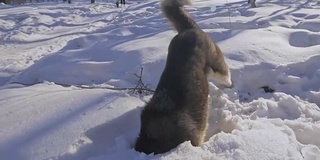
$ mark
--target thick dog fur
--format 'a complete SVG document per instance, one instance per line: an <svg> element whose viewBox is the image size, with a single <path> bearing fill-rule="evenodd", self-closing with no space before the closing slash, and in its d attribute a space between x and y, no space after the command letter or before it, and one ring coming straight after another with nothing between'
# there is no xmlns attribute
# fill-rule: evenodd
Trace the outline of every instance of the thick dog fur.
<svg viewBox="0 0 320 160"><path fill-rule="evenodd" d="M211 78L221 85L228 87L232 86L229 69L219 48L206 33L201 30L200 28L183 7L184 4L191 4L186 0L161 0L161 8L164 14L178 32L178 33L172 40L169 46L167 60L165 68L161 76L159 83L153 96L147 104L141 114L141 127L139 136L136 141L135 150L148 154L153 153L157 154L166 152L174 148L185 141L191 140L192 145L197 146L201 145L204 141L205 133L207 128L208 114L208 82L207 78Z"/></svg>

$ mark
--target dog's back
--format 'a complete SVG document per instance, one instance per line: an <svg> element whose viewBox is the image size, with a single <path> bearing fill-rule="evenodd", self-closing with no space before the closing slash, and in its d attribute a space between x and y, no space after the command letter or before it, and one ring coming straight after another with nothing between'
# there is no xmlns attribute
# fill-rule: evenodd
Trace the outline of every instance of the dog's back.
<svg viewBox="0 0 320 160"><path fill-rule="evenodd" d="M168 53L167 62L155 92L151 100L145 107L141 114L141 126L140 133L135 145L135 150L147 153L163 153L172 149L181 143L190 140L193 145L197 146L203 143L207 126L208 116L208 84L207 77L210 76L214 78L218 81L227 86L231 86L230 73L219 48L214 44L209 36L203 32L187 12L183 8L183 4L191 4L186 0L161 0L161 7L164 14L172 24L178 33L172 40L169 46Z"/></svg>
<svg viewBox="0 0 320 160"><path fill-rule="evenodd" d="M206 72L210 78L222 87L232 87L231 77L230 73L229 68L225 61L222 53L220 49L205 32L204 33L201 29L188 13L187 13L183 7L185 5L189 5L192 3L188 0L161 0L161 8L163 13L178 33L170 43L168 56L167 63L168 63L169 56L174 55L180 58L184 56L188 57L188 55L184 54L182 50L185 46L194 49L192 56L201 56L206 58L205 62L202 63L207 65ZM179 48L177 50L181 49L181 51L171 51L173 47ZM171 52L178 52L172 55ZM194 41L194 44L191 44L191 41ZM192 46L186 46L190 44ZM201 49L199 50L195 49Z"/></svg>

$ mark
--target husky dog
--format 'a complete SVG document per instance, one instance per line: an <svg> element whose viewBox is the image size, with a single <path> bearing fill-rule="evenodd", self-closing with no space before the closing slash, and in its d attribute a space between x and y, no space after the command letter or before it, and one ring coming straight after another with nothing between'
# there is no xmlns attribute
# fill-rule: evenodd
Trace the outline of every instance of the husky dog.
<svg viewBox="0 0 320 160"><path fill-rule="evenodd" d="M141 114L141 127L140 132L135 144L134 150L148 154L153 153L157 154L166 152L174 148L185 141L191 141L192 145L197 146L201 145L204 141L205 133L207 128L208 114L208 81L207 77L211 78L223 86L232 87L229 68L225 61L222 53L218 46L214 43L208 35L203 31L200 28L183 7L184 4L190 4L189 0L161 0L161 9L165 16L172 24L178 33L172 40L169 46L167 60L165 68L162 74L155 92L152 98L146 105Z"/></svg>

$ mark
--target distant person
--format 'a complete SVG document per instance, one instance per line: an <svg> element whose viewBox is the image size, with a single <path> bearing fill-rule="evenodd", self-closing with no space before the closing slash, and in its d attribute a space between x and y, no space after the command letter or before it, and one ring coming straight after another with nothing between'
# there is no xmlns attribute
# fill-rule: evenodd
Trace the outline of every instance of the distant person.
<svg viewBox="0 0 320 160"><path fill-rule="evenodd" d="M256 6L255 2L257 1L255 0L248 0L248 4L249 2L251 4L251 8L255 8Z"/></svg>
<svg viewBox="0 0 320 160"><path fill-rule="evenodd" d="M119 1L117 0L116 3L117 8L119 8Z"/></svg>
<svg viewBox="0 0 320 160"><path fill-rule="evenodd" d="M125 6L125 0L120 0L121 7L122 5Z"/></svg>

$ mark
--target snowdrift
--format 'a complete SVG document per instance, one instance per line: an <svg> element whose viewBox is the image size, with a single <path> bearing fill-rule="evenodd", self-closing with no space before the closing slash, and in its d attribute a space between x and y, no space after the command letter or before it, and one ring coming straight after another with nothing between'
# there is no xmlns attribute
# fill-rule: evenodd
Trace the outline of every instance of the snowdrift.
<svg viewBox="0 0 320 160"><path fill-rule="evenodd" d="M137 152L132 147L140 129L140 113L144 105L153 95L137 95L129 91L117 91L104 89L100 87L134 87L138 83L137 75L143 67L142 81L151 89L155 89L162 71L165 65L168 45L175 33L162 15L158 1L149 1L129 2L126 7L116 8L113 2L98 1L97 4L76 0L73 4L55 3L33 4L21 6L0 5L0 91L0 158L7 160L29 159L36 160L50 159L63 160L94 160L119 159L123 160L140 159L229 159L250 160L291 159L320 160L320 140L317 135L320 131L320 24L319 3L315 0L302 1L294 0L265 0L257 1L257 8L251 8L245 1L235 0L200 1L196 0L193 6L186 7L202 29L212 37L221 48L231 69L234 88L221 90L210 81L210 112L209 127L205 144L196 148L187 141L167 153L156 155L147 155ZM89 86L95 89L83 89L78 86Z"/></svg>

